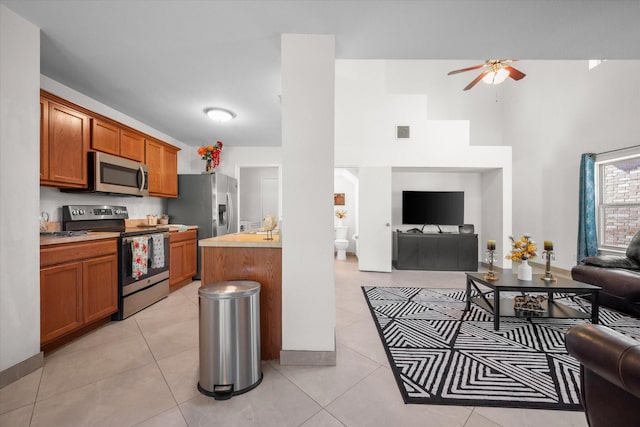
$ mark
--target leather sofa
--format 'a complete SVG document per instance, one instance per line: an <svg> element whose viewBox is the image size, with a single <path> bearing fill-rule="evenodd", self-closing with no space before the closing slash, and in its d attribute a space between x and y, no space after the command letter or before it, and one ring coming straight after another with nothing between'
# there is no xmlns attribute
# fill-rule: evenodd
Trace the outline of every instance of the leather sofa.
<svg viewBox="0 0 640 427"><path fill-rule="evenodd" d="M589 427L623 427L640 426L640 343L620 333L600 325L583 324L572 327L566 334L565 343L568 352L580 362L581 400Z"/></svg>
<svg viewBox="0 0 640 427"><path fill-rule="evenodd" d="M574 266L571 271L572 278L577 281L602 287L599 300L600 304L632 315L640 317L640 230L632 240L626 251L626 256L610 256L604 255L586 258L583 265Z"/></svg>

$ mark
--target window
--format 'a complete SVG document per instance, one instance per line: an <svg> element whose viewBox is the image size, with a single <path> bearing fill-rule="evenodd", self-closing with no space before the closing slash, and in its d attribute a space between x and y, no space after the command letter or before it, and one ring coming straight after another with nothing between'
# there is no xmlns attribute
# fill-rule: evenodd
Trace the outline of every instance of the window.
<svg viewBox="0 0 640 427"><path fill-rule="evenodd" d="M598 237L599 247L605 250L624 251L634 236L640 228L640 148L635 148L597 156L596 160L597 172L597 195ZM618 156L613 158L612 154Z"/></svg>

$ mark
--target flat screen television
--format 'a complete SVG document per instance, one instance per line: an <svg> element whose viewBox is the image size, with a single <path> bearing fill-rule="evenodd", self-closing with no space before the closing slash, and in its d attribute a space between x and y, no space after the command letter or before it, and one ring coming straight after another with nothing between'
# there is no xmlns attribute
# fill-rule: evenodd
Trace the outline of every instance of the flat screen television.
<svg viewBox="0 0 640 427"><path fill-rule="evenodd" d="M402 191L402 224L412 224L460 225L464 224L464 191Z"/></svg>

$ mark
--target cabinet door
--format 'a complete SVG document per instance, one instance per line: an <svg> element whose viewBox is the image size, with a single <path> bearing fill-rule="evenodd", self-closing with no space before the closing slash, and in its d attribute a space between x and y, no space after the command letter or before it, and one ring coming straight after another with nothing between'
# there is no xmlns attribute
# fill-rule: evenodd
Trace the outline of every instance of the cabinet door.
<svg viewBox="0 0 640 427"><path fill-rule="evenodd" d="M120 156L126 158L136 161L144 162L145 139L143 135L137 133L126 129L121 129L120 136Z"/></svg>
<svg viewBox="0 0 640 427"><path fill-rule="evenodd" d="M170 287L180 283L183 279L185 274L184 266L185 248L185 242L180 242L176 243L170 243Z"/></svg>
<svg viewBox="0 0 640 427"><path fill-rule="evenodd" d="M146 139L146 149L145 160L148 167L149 187L149 192L151 196L172 197L177 197L177 154L178 150L174 147L152 139Z"/></svg>
<svg viewBox="0 0 640 427"><path fill-rule="evenodd" d="M193 240L185 242L185 254L184 259L185 264L184 266L186 279L192 279L197 273L197 242L195 238Z"/></svg>
<svg viewBox="0 0 640 427"><path fill-rule="evenodd" d="M73 262L52 267L41 269L40 274L40 294L41 316L40 322L41 328L41 344L44 344L77 328L83 324L82 302L82 283L83 267L81 262Z"/></svg>
<svg viewBox="0 0 640 427"><path fill-rule="evenodd" d="M48 125L49 121L48 117L49 107L49 101L43 98L40 98L40 181L49 179L49 138L48 133L49 127Z"/></svg>
<svg viewBox="0 0 640 427"><path fill-rule="evenodd" d="M148 184L150 195L158 195L162 194L162 167L163 145L147 138L146 143L146 149L145 158L148 169L148 176L149 182Z"/></svg>
<svg viewBox="0 0 640 427"><path fill-rule="evenodd" d="M91 129L91 148L95 150L115 155L120 155L120 128L114 123L109 122L93 118L91 121L92 124Z"/></svg>
<svg viewBox="0 0 640 427"><path fill-rule="evenodd" d="M477 271L479 258L478 253L478 241L477 237L465 237L460 239L458 250L458 269L466 271Z"/></svg>
<svg viewBox="0 0 640 427"><path fill-rule="evenodd" d="M87 157L90 135L88 116L68 107L49 101L48 120L49 118L48 135L49 180L62 185L59 186L78 187L87 187Z"/></svg>
<svg viewBox="0 0 640 427"><path fill-rule="evenodd" d="M162 191L164 195L172 197L177 197L178 192L177 175L177 151L169 147L165 147L163 154L163 180Z"/></svg>
<svg viewBox="0 0 640 427"><path fill-rule="evenodd" d="M397 241L397 267L400 269L417 269L419 261L418 246L419 239L412 236L407 236L399 235Z"/></svg>
<svg viewBox="0 0 640 427"><path fill-rule="evenodd" d="M117 293L117 255L108 255L87 260L83 262L83 314L84 322L87 323L104 318L116 312L118 308Z"/></svg>

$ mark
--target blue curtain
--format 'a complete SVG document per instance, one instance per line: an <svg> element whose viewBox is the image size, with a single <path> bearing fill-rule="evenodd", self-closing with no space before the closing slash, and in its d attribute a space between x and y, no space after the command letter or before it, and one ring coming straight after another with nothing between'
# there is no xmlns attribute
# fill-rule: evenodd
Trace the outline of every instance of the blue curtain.
<svg viewBox="0 0 640 427"><path fill-rule="evenodd" d="M578 240L577 263L581 264L587 256L596 256L598 252L596 218L595 182L594 173L595 154L590 153L582 154L580 167L579 208L579 221Z"/></svg>

